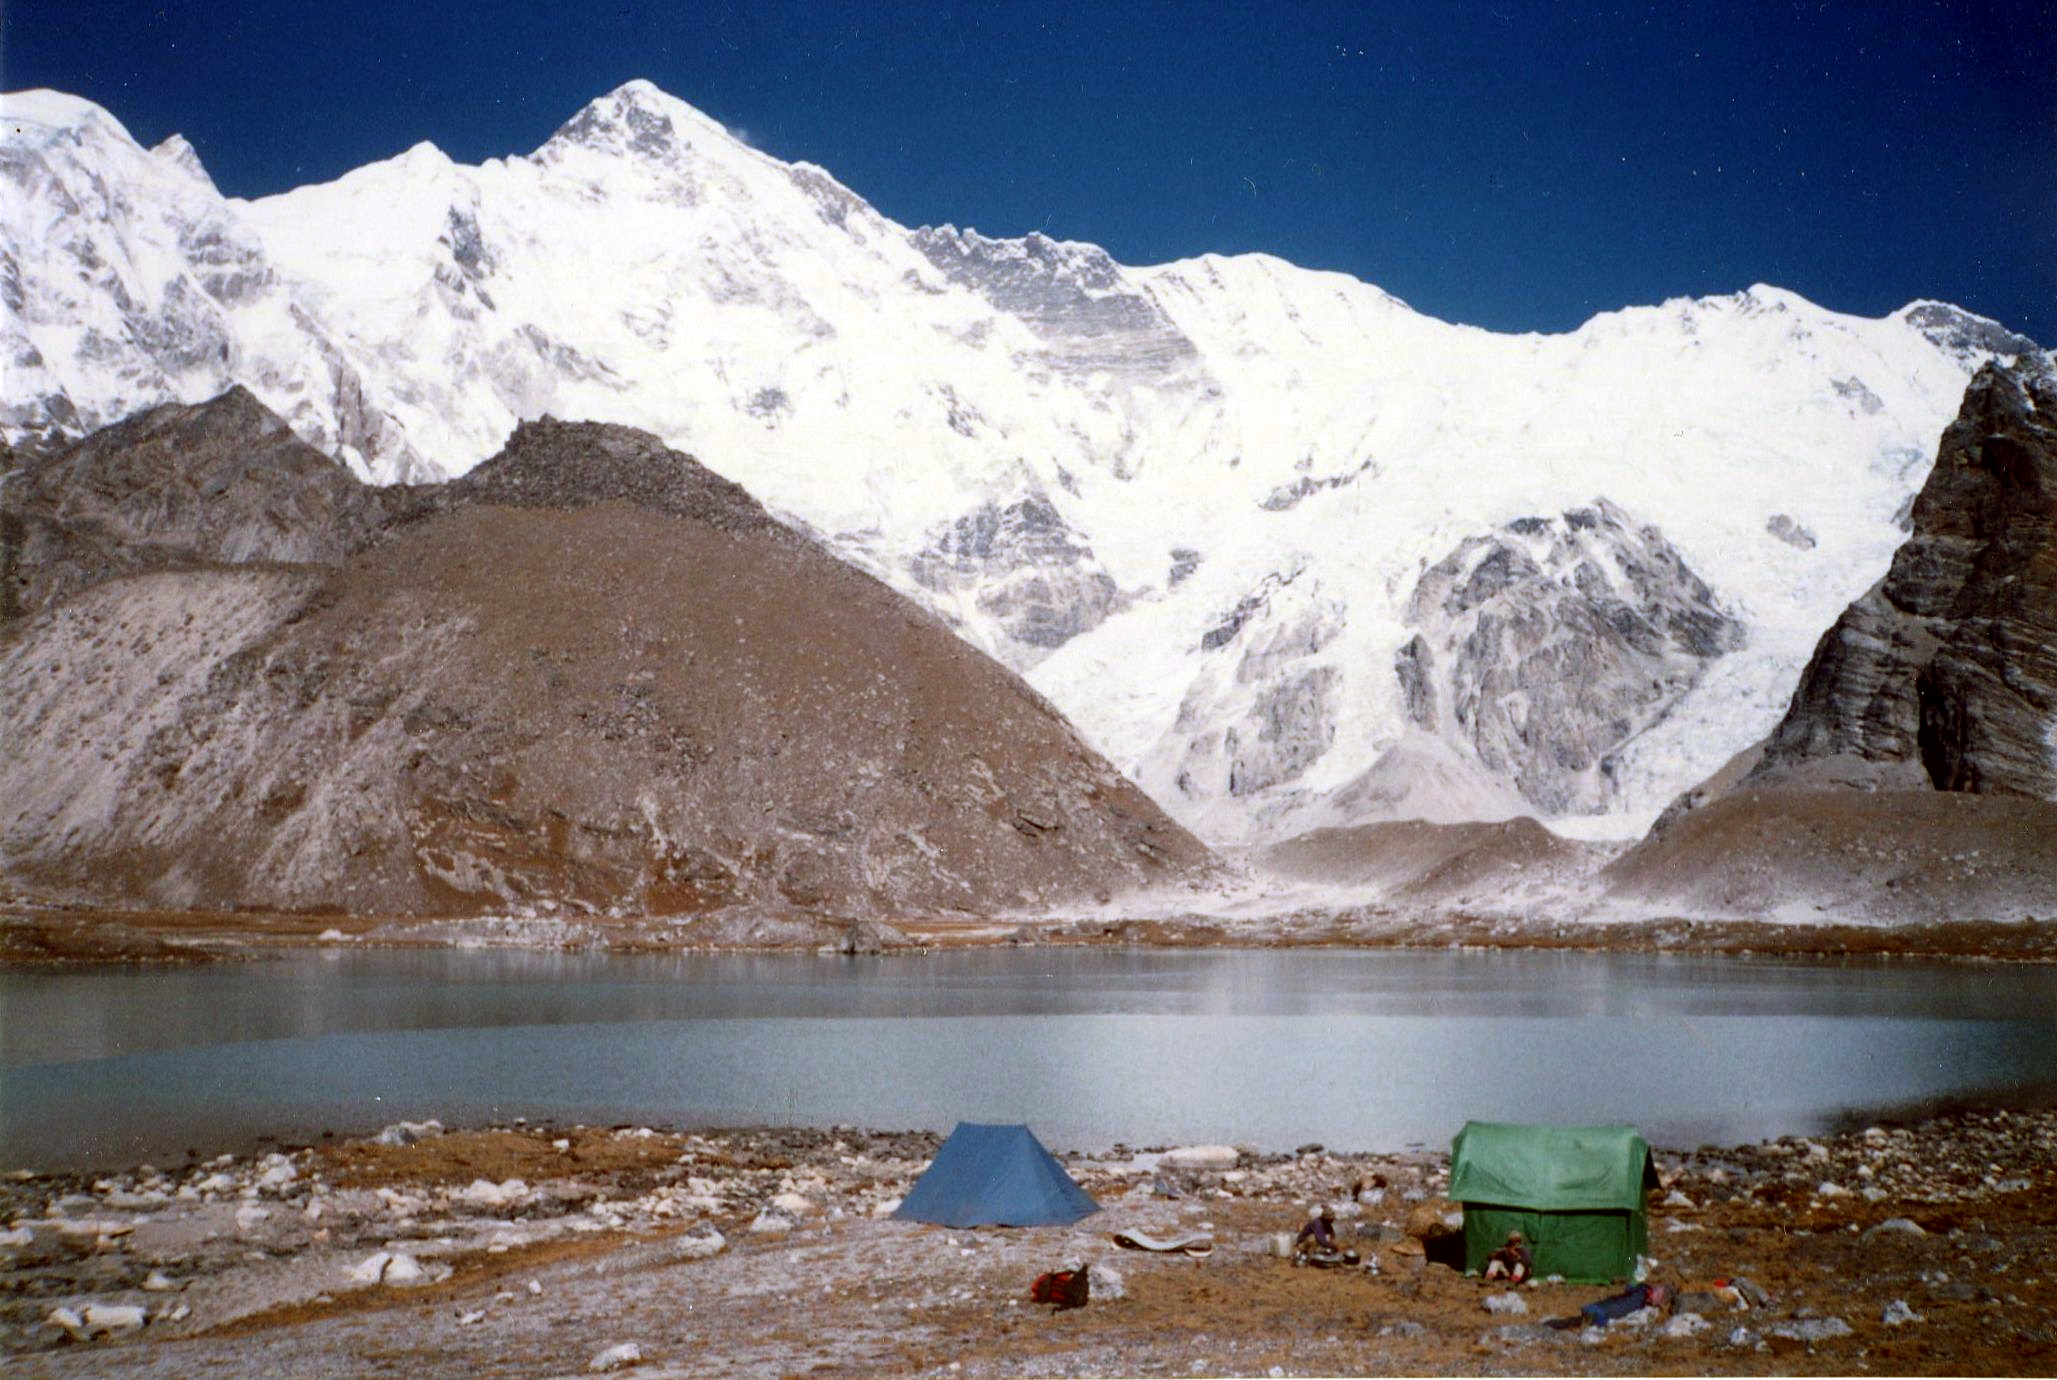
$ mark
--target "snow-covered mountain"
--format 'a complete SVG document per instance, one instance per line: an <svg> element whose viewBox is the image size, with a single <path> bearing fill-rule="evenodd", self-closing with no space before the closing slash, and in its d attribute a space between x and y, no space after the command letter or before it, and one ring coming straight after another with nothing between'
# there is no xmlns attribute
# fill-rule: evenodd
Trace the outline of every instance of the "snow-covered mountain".
<svg viewBox="0 0 2057 1380"><path fill-rule="evenodd" d="M311 440L377 480L462 472L499 448L516 422L547 414L633 424L696 456L950 619L963 635L1020 669L1182 821L1221 841L1377 817L1598 817L1598 828L1631 828L1777 721L1819 631L1886 569L1908 503L1976 365L2033 344L1946 304L1918 303L1879 321L1834 314L1774 287L1603 314L1570 334L1508 336L1433 320L1364 282L1255 255L1128 268L1094 246L895 225L818 167L772 159L648 83L633 82L588 105L533 154L462 167L426 144L328 183L248 203L220 198L182 140L144 151L97 106L45 92L5 97L0 142L0 285L9 368L0 407L7 437L78 431L165 399L192 401L242 382Z"/></svg>

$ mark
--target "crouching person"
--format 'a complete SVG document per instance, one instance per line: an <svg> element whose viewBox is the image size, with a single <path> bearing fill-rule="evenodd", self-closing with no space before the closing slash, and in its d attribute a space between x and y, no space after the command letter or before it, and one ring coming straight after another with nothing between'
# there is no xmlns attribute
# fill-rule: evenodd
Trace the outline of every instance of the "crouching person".
<svg viewBox="0 0 2057 1380"><path fill-rule="evenodd" d="M1522 1233L1511 1230L1504 1245L1489 1255L1483 1273L1484 1280L1504 1279L1513 1284L1519 1285L1527 1281L1532 1273L1532 1261Z"/></svg>
<svg viewBox="0 0 2057 1380"><path fill-rule="evenodd" d="M1336 1235L1334 1210L1323 1205L1312 1213L1295 1238L1293 1253L1293 1263L1320 1266L1355 1265L1359 1260L1358 1253L1342 1249Z"/></svg>

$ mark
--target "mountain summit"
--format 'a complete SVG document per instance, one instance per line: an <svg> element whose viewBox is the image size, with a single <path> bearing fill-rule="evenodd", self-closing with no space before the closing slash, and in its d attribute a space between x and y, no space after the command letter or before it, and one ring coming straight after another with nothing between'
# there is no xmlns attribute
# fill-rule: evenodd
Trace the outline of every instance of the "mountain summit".
<svg viewBox="0 0 2057 1380"><path fill-rule="evenodd" d="M465 167L425 145L327 182L250 202L223 200L187 158L138 148L113 118L69 97L8 97L0 147L0 231L10 263L0 421L9 440L73 436L161 401L197 402L240 382L319 448L379 483L465 473L520 425L550 414L632 426L689 451L1027 676L1176 816L1215 839L1250 839L1369 819L1534 813L1627 833L1778 721L1819 631L1881 575L1967 379L1987 359L2033 349L1999 324L1928 301L1878 321L1839 315L1771 286L1602 314L1565 335L1501 335L1430 319L1372 285L1253 254L1131 268L1091 245L896 225L819 167L770 158L644 81L592 101L534 153ZM1444 561L1517 546L1534 565L1482 617L1552 622L1491 643L1506 658L1547 643L1566 666L1613 668L1568 766L1511 701L1476 720L1458 713L1473 688L1514 686L1519 668L1455 646L1476 629L1419 592ZM1643 646L1690 608L1721 635ZM1426 690L1449 709L1428 726L1410 711ZM1573 513L1617 513L1604 534L1572 527Z"/></svg>

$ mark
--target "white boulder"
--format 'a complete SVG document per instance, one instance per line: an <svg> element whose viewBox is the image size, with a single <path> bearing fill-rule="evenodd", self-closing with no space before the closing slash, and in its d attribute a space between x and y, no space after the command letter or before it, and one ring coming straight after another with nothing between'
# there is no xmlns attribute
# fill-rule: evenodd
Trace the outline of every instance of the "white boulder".
<svg viewBox="0 0 2057 1380"><path fill-rule="evenodd" d="M640 1363L642 1359L640 1348L635 1342L625 1342L608 1347L593 1357L588 1367L590 1371L598 1373L610 1372Z"/></svg>

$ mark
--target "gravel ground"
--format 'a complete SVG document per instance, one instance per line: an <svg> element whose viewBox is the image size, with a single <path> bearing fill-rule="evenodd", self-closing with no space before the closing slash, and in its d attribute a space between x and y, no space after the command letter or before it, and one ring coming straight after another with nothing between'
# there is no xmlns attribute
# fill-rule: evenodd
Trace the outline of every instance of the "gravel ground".
<svg viewBox="0 0 2057 1380"><path fill-rule="evenodd" d="M205 1375L477 1377L585 1374L612 1347L638 1350L623 1375L1040 1375L2057 1373L2057 1112L1973 1112L1824 1139L1663 1152L1652 1212L1653 1275L1690 1289L1741 1275L1770 1297L1754 1309L1688 1294L1678 1312L1587 1333L1538 1325L1610 1290L1552 1283L1518 1292L1521 1309L1437 1260L1454 1206L1440 1199L1446 1157L1347 1155L1310 1146L1291 1156L1236 1155L1199 1168L1173 1153L1117 1147L1067 1164L1106 1209L1069 1229L955 1231L883 1218L936 1148L933 1135L767 1130L687 1135L643 1128L515 1126L445 1133L432 1126L354 1141L98 1178L17 1175L0 1182L0 1373L56 1376ZM1319 1201L1341 1205L1344 1232L1377 1269L1302 1269L1272 1254L1272 1241ZM1034 1275L1074 1262L1092 1265L1096 1291L1087 1308L1057 1313L1027 1300ZM1140 1254L1112 1244L1118 1231L1207 1232L1218 1245L1208 1258Z"/></svg>

